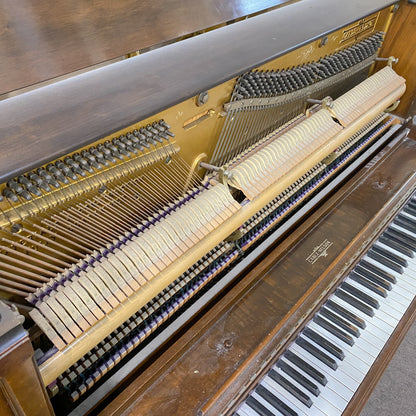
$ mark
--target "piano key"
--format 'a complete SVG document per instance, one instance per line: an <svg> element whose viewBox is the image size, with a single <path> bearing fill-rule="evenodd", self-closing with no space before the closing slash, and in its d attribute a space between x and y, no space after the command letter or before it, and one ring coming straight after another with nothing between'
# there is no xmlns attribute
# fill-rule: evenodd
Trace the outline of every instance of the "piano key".
<svg viewBox="0 0 416 416"><path fill-rule="evenodd" d="M336 378L336 373L332 375L328 374L325 375L327 379L327 383L324 387L320 386L320 394L328 398L333 394L340 396L346 400L349 401L354 393L354 389L347 386L343 384L338 380ZM313 378L308 374L304 372L301 368L297 367L295 368L306 378L307 378L313 382ZM288 363L287 358L283 357L279 360ZM356 383L353 379L351 383Z"/></svg>
<svg viewBox="0 0 416 416"><path fill-rule="evenodd" d="M377 266L375 262L368 261L364 256L360 261L359 263L362 267L371 271L380 277L392 283L396 283L397 280L395 276L389 272L386 271L385 268L381 268Z"/></svg>
<svg viewBox="0 0 416 416"><path fill-rule="evenodd" d="M325 305L326 307L330 308L337 313L345 318L358 327L362 329L365 329L365 321L356 315L352 313L348 310L338 305L337 303L332 300L328 300Z"/></svg>
<svg viewBox="0 0 416 416"><path fill-rule="evenodd" d="M345 320L338 315L334 313L326 307L323 307L319 312L319 314L323 316L333 323L347 332L351 334L356 337L360 337L360 330L354 325L346 320Z"/></svg>
<svg viewBox="0 0 416 416"><path fill-rule="evenodd" d="M355 391L358 387L360 383L356 380L347 372L342 369L338 368L336 371L331 369L314 356L307 351L303 349L298 345L294 343L290 346L288 350L296 354L326 376L329 380L330 375L334 379L336 379L340 383L344 385L351 390Z"/></svg>
<svg viewBox="0 0 416 416"><path fill-rule="evenodd" d="M323 374L300 357L296 354L287 349L283 356L285 358L302 370L323 386L327 385L327 380L324 374Z"/></svg>
<svg viewBox="0 0 416 416"><path fill-rule="evenodd" d="M346 292L347 292L373 308L378 309L380 308L380 304L378 300L371 296L370 296L363 291L348 283L344 280L345 281L341 283L340 287Z"/></svg>
<svg viewBox="0 0 416 416"><path fill-rule="evenodd" d="M238 415L245 416L258 416L260 415L245 403L243 403L238 410Z"/></svg>
<svg viewBox="0 0 416 416"><path fill-rule="evenodd" d="M335 345L330 342L311 329L310 327L306 327L302 332L302 335L306 336L312 340L321 347L334 356L339 359L342 360L344 359L344 354L341 348L339 348Z"/></svg>
<svg viewBox="0 0 416 416"><path fill-rule="evenodd" d="M359 283L373 292L385 298L387 297L387 293L385 289L379 285L366 278L358 273L354 271L352 271L349 276L350 278L351 279Z"/></svg>
<svg viewBox="0 0 416 416"><path fill-rule="evenodd" d="M380 349L385 343L385 341L384 341L375 335L370 331L366 330L361 330L363 331L360 331L359 337L364 339L370 344ZM337 316L336 312L332 313ZM340 317L339 315L339 319L343 319ZM326 316L325 319L327 319ZM387 334L384 335L387 336Z"/></svg>
<svg viewBox="0 0 416 416"><path fill-rule="evenodd" d="M350 335L346 333L336 326L331 323L327 320L323 318L316 314L313 320L317 325L321 326L345 343L351 346L354 344L354 340Z"/></svg>
<svg viewBox="0 0 416 416"><path fill-rule="evenodd" d="M400 274L389 269L387 267L373 259L369 258L367 258L368 263L371 263L384 273L388 273L396 279L396 283L405 287L409 287L409 289L412 293L416 293L416 280L411 271L406 273Z"/></svg>
<svg viewBox="0 0 416 416"><path fill-rule="evenodd" d="M339 409L329 403L323 398L317 399L315 397L315 401L311 407L306 406L294 397L282 387L273 380L270 377L266 376L261 383L264 388L270 392L273 396L278 397L281 402L290 407L300 415L312 416L327 416L329 415L316 406L315 402L322 408L328 407L332 410L333 414L339 413Z"/></svg>
<svg viewBox="0 0 416 416"><path fill-rule="evenodd" d="M373 309L356 298L343 290L337 289L335 293L335 296L343 300L347 303L353 306L357 309L364 313L366 315L371 317L374 316L374 311Z"/></svg>
<svg viewBox="0 0 416 416"><path fill-rule="evenodd" d="M323 363L330 368L334 370L338 367L336 360L311 343L311 342L302 337L298 337L294 342L303 349L308 352Z"/></svg>
<svg viewBox="0 0 416 416"><path fill-rule="evenodd" d="M407 308L410 305L412 296L408 291L404 289L400 283L400 281L393 286L392 290L387 292L387 298L394 300L394 301L403 306Z"/></svg>
<svg viewBox="0 0 416 416"><path fill-rule="evenodd" d="M397 223L393 221L388 228L391 228L396 230L403 234L411 241L416 244L416 234L414 230L410 227L408 226L408 222L403 225ZM416 219L415 217L412 218Z"/></svg>
<svg viewBox="0 0 416 416"><path fill-rule="evenodd" d="M403 267L398 264L397 263L382 255L372 249L370 249L367 254L368 257L372 258L380 263L393 270L399 273L403 273Z"/></svg>
<svg viewBox="0 0 416 416"><path fill-rule="evenodd" d="M398 260L405 261L406 261L407 265L406 264L405 270L410 268L412 270L416 270L416 259L408 256L395 248L397 245L393 247L390 240L384 239L386 242L380 241L382 240L377 241L377 246L383 248L396 256L397 256Z"/></svg>
<svg viewBox="0 0 416 416"><path fill-rule="evenodd" d="M416 250L416 240L411 236L409 234L405 229L401 227L396 224L393 224L389 226L385 232L385 234L404 243L410 249L415 252Z"/></svg>
<svg viewBox="0 0 416 416"><path fill-rule="evenodd" d="M292 395L306 406L309 408L312 406L312 401L308 394L306 394L289 380L284 375L277 371L272 369L268 372L268 376Z"/></svg>
<svg viewBox="0 0 416 416"><path fill-rule="evenodd" d="M352 354L353 356L357 357L357 360L361 360L364 363L362 364L358 361L353 361L352 366L362 371L366 371L365 367L367 367L369 362L372 362L377 356L380 350L381 349L367 343L364 338L358 339L356 343L352 346L348 345L344 343L322 327L317 326L314 322L310 322L307 326L311 327L322 336L326 338L343 350L345 356L344 360L348 362L348 354Z"/></svg>
<svg viewBox="0 0 416 416"><path fill-rule="evenodd" d="M277 400L282 403L282 405L286 406L293 411L299 416L309 416L305 413L298 407L285 397L277 392L276 392L271 388L266 383L262 381L262 385L272 396L276 397ZM276 407L267 400L260 395L254 390L251 394L253 398L254 398L262 405L274 415L281 416L285 414L276 409ZM314 416L323 416L322 414L318 414Z"/></svg>
<svg viewBox="0 0 416 416"><path fill-rule="evenodd" d="M255 389L255 393L256 393L269 403L276 409L281 413L286 416L296 416L299 414L289 406L280 400L261 384ZM247 400L247 404L254 408L251 404Z"/></svg>
<svg viewBox="0 0 416 416"><path fill-rule="evenodd" d="M328 402L332 405L339 410L343 410L353 395L353 391L346 389L346 397L342 396L327 386L326 386L320 395L316 397L312 397L312 404L311 408L315 407L325 413L328 408ZM275 386L270 379L272 379L269 374L264 378L263 382L266 383L271 387L275 387ZM298 388L303 390L302 386L289 376L287 376L288 380L292 383ZM291 400L291 397L286 394L285 397ZM282 370L279 369L278 372L282 374ZM293 400L294 404L298 404L298 402Z"/></svg>
<svg viewBox="0 0 416 416"><path fill-rule="evenodd" d="M394 317L399 321L408 307L398 303L393 299L393 295L385 298L373 293L372 291L351 279L349 277L344 281L353 286L365 294L373 294L374 298L378 297L377 299L383 312Z"/></svg>
<svg viewBox="0 0 416 416"><path fill-rule="evenodd" d="M416 232L416 222L412 219L400 214L393 219L393 223L398 225L414 233Z"/></svg>
<svg viewBox="0 0 416 416"><path fill-rule="evenodd" d="M414 258L414 254L413 254L412 250L411 250L402 244L389 238L387 235L384 234L379 237L378 242L386 245L396 250L407 257L408 258Z"/></svg>
<svg viewBox="0 0 416 416"><path fill-rule="evenodd" d="M395 263L405 268L408 267L408 262L404 257L403 255L397 254L396 254L394 250L388 249L377 242L377 243L373 245L372 249L369 251L373 250L383 256L388 258Z"/></svg>
<svg viewBox="0 0 416 416"><path fill-rule="evenodd" d="M392 289L392 285L389 281L385 280L373 272L367 269L358 264L354 269L354 273L355 273L364 277L378 285L389 291Z"/></svg>
<svg viewBox="0 0 416 416"><path fill-rule="evenodd" d="M386 342L389 337L395 328L388 323L375 316L373 317L369 317L343 300L341 299L336 299L336 303L340 306L350 311L358 316L363 319L366 324L366 332L369 331L378 338L383 341Z"/></svg>
<svg viewBox="0 0 416 416"><path fill-rule="evenodd" d="M393 316L389 314L383 310L379 308L380 309L374 309L374 314L377 314L377 317L380 319L386 324L393 328L397 325L398 319ZM355 307L354 303L347 301L351 306ZM365 312L362 312L359 308L360 311L366 315Z"/></svg>
<svg viewBox="0 0 416 416"><path fill-rule="evenodd" d="M279 360L276 364L276 366L289 376L300 384L305 389L317 397L320 392L318 385L314 383L304 376L298 371L287 363L285 361Z"/></svg>
<svg viewBox="0 0 416 416"><path fill-rule="evenodd" d="M340 360L335 357L334 358L337 368L332 371L337 371L337 369L342 368L344 372L356 381L361 382L365 374L369 367L363 361L359 361L355 364L356 357L345 353L345 357L344 360ZM324 352L318 344L314 343L314 341L309 341L309 343L317 349ZM335 344L332 338L331 341ZM331 339L329 336L328 339Z"/></svg>

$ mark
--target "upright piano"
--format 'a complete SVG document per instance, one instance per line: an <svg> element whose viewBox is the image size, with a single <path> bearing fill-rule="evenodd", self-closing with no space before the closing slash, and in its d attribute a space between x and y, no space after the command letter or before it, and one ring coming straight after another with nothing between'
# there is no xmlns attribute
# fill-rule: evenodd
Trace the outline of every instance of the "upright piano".
<svg viewBox="0 0 416 416"><path fill-rule="evenodd" d="M0 36L4 59L0 67L2 80L0 178L0 413L6 415L229 415L242 416L358 414L416 315L416 143L412 138L415 89L415 53L409 46L415 39L416 7L405 1L377 0L338 2L327 0L275 1L122 1L78 2L52 11L45 0L23 9L17 4L2 10L6 30Z"/></svg>

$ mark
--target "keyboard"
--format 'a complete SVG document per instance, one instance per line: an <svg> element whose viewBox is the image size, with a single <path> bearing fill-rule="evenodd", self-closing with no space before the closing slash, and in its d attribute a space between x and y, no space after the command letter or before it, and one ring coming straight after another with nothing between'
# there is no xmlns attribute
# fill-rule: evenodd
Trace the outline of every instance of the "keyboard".
<svg viewBox="0 0 416 416"><path fill-rule="evenodd" d="M330 416L341 415L345 409L416 295L416 198L414 194L395 217L391 223L365 253L361 257L356 265L341 282L315 315L306 324L289 347L285 350L236 411L233 416L269 416L273 415L296 416Z"/></svg>

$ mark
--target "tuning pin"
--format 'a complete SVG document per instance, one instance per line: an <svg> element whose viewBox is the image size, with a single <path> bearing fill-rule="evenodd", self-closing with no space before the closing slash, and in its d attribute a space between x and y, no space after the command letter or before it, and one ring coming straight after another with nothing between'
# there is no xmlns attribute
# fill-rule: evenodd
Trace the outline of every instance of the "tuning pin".
<svg viewBox="0 0 416 416"><path fill-rule="evenodd" d="M104 158L112 163L116 163L116 161L113 156L111 151L102 144L99 144L97 147L98 150L102 153Z"/></svg>
<svg viewBox="0 0 416 416"><path fill-rule="evenodd" d="M94 173L94 172L87 160L82 157L77 153L76 152L73 156L73 158L79 165L83 170L88 172L89 173Z"/></svg>
<svg viewBox="0 0 416 416"><path fill-rule="evenodd" d="M75 181L76 179L77 181L77 177L69 166L68 166L60 160L55 163L55 164L58 169L60 169L63 174L64 175Z"/></svg>
<svg viewBox="0 0 416 416"><path fill-rule="evenodd" d="M52 181L57 183L56 181L52 179L52 176L47 173L45 169L38 169L38 173L40 171L45 176L42 178L34 172L30 172L27 176L32 182L36 183L37 186L47 192L49 192L51 189L48 184L49 183L48 179ZM59 188L59 183L58 186Z"/></svg>
<svg viewBox="0 0 416 416"><path fill-rule="evenodd" d="M22 175L17 178L17 179L20 184L24 185L27 191L36 196L40 196L42 195L40 191L34 183L29 180L29 179Z"/></svg>
<svg viewBox="0 0 416 416"><path fill-rule="evenodd" d="M107 140L104 144L106 148L108 148L113 156L120 160L124 160L124 156L121 154L120 149L119 149L110 142L108 141Z"/></svg>
<svg viewBox="0 0 416 416"><path fill-rule="evenodd" d="M81 153L81 154L88 162L91 166L98 170L102 168L95 157L89 152L85 150L84 149Z"/></svg>
<svg viewBox="0 0 416 416"><path fill-rule="evenodd" d="M46 170L52 174L59 182L66 184L70 183L69 182L68 180L60 169L56 166L52 164L50 164L46 166Z"/></svg>
<svg viewBox="0 0 416 416"><path fill-rule="evenodd" d="M18 198L16 194L11 189L6 187L7 188L4 188L2 193L4 197L10 201L15 203L18 202Z"/></svg>
<svg viewBox="0 0 416 416"><path fill-rule="evenodd" d="M98 150L94 147L90 147L89 150L89 151L96 159L98 163L107 167L109 165L103 153Z"/></svg>
<svg viewBox="0 0 416 416"><path fill-rule="evenodd" d="M41 176L33 172L28 173L28 177L31 181L36 183L38 187L39 187L47 192L51 190L49 186L49 183L56 187L60 187L59 183L54 180L51 175L50 175L43 169L38 169L38 174L39 172L43 175Z"/></svg>

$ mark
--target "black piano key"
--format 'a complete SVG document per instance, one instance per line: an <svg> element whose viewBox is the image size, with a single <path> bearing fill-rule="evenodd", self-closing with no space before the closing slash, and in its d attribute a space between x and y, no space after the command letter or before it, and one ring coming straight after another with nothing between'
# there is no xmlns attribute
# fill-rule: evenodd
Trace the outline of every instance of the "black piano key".
<svg viewBox="0 0 416 416"><path fill-rule="evenodd" d="M394 253L385 248L380 246L376 243L372 248L372 250L389 259L395 263L405 268L408 267L408 263L406 259L400 255Z"/></svg>
<svg viewBox="0 0 416 416"><path fill-rule="evenodd" d="M410 258L414 258L414 254L411 250L401 243L397 241L395 241L383 234L379 237L379 241L401 253Z"/></svg>
<svg viewBox="0 0 416 416"><path fill-rule="evenodd" d="M348 345L353 346L354 344L354 339L348 334L330 322L323 318L319 315L315 315L313 319L314 322L329 332Z"/></svg>
<svg viewBox="0 0 416 416"><path fill-rule="evenodd" d="M314 356L330 368L334 370L338 368L337 362L331 357L313 345L305 339L302 337L298 337L295 342L304 349L308 352Z"/></svg>
<svg viewBox="0 0 416 416"><path fill-rule="evenodd" d="M406 205L407 206L409 206L413 208L414 209L416 209L416 201L414 197L412 197L408 202Z"/></svg>
<svg viewBox="0 0 416 416"><path fill-rule="evenodd" d="M317 397L320 393L319 387L314 383L304 376L294 368L285 362L281 360L279 360L276 365L284 372L290 376L307 390Z"/></svg>
<svg viewBox="0 0 416 416"><path fill-rule="evenodd" d="M387 290L392 290L392 286L390 282L378 276L370 270L366 269L360 265L357 265L354 270L354 273L356 273L370 280L379 286L382 287Z"/></svg>
<svg viewBox="0 0 416 416"><path fill-rule="evenodd" d="M291 394L297 399L305 405L310 408L313 403L311 399L308 395L303 392L292 383L283 376L272 369L268 374L270 378L271 378L282 387Z"/></svg>
<svg viewBox="0 0 416 416"><path fill-rule="evenodd" d="M335 293L336 296L342 299L365 314L371 317L374 316L374 310L370 307L356 298L352 296L348 293L342 290L338 289L337 289Z"/></svg>
<svg viewBox="0 0 416 416"><path fill-rule="evenodd" d="M402 242L409 248L413 251L416 251L416 241L414 238L407 234L390 226L389 226L385 232L383 233L390 237L394 239L396 239Z"/></svg>
<svg viewBox="0 0 416 416"><path fill-rule="evenodd" d="M403 271L403 267L394 262L380 254L376 252L372 249L370 249L367 254L369 257L375 260L381 264L398 273L402 274L404 270Z"/></svg>
<svg viewBox="0 0 416 416"><path fill-rule="evenodd" d="M386 298L387 294L386 290L382 287L369 280L357 273L357 272L354 271L350 273L349 277L363 286L382 297Z"/></svg>
<svg viewBox="0 0 416 416"><path fill-rule="evenodd" d="M323 386L327 385L327 380L324 374L323 374L311 365L305 361L293 352L288 350L284 353L284 357L306 373Z"/></svg>
<svg viewBox="0 0 416 416"><path fill-rule="evenodd" d="M305 328L302 333L305 336L311 339L312 340L321 347L339 359L342 360L346 357L343 351L338 347L324 337L319 334L313 330L309 328Z"/></svg>
<svg viewBox="0 0 416 416"><path fill-rule="evenodd" d="M298 414L285 403L273 394L267 389L263 385L259 385L255 390L258 395L260 396L285 416L297 416ZM258 412L257 408L253 407L248 401L251 397L245 402L256 411ZM266 410L268 410L263 406L257 401L256 402Z"/></svg>
<svg viewBox="0 0 416 416"><path fill-rule="evenodd" d="M365 330L366 326L365 321L361 318L343 307L339 305L335 302L331 300L328 300L325 305L327 307L338 313L340 315L358 327Z"/></svg>
<svg viewBox="0 0 416 416"><path fill-rule="evenodd" d="M404 228L413 233L416 233L416 221L402 214L399 214L392 222Z"/></svg>
<svg viewBox="0 0 416 416"><path fill-rule="evenodd" d="M416 209L412 206L414 205L408 205L404 207L403 211L410 214L411 215L415 217L416 217Z"/></svg>
<svg viewBox="0 0 416 416"><path fill-rule="evenodd" d="M345 282L342 282L340 286L343 290L349 293L362 301L368 305L374 308L379 309L380 305L378 301L370 296L351 285Z"/></svg>
<svg viewBox="0 0 416 416"><path fill-rule="evenodd" d="M276 416L273 413L260 403L254 398L250 396L249 396L245 402L247 405L261 416Z"/></svg>
<svg viewBox="0 0 416 416"><path fill-rule="evenodd" d="M397 281L396 277L393 275L385 271L371 263L366 260L361 260L359 264L368 270L372 271L374 273L384 279L392 283L396 283Z"/></svg>
<svg viewBox="0 0 416 416"><path fill-rule="evenodd" d="M319 314L323 316L334 323L334 324L343 329L357 338L360 336L360 332L358 328L356 326L342 318L336 314L335 314L330 310L326 308L328 307L322 307L320 311L319 310Z"/></svg>

